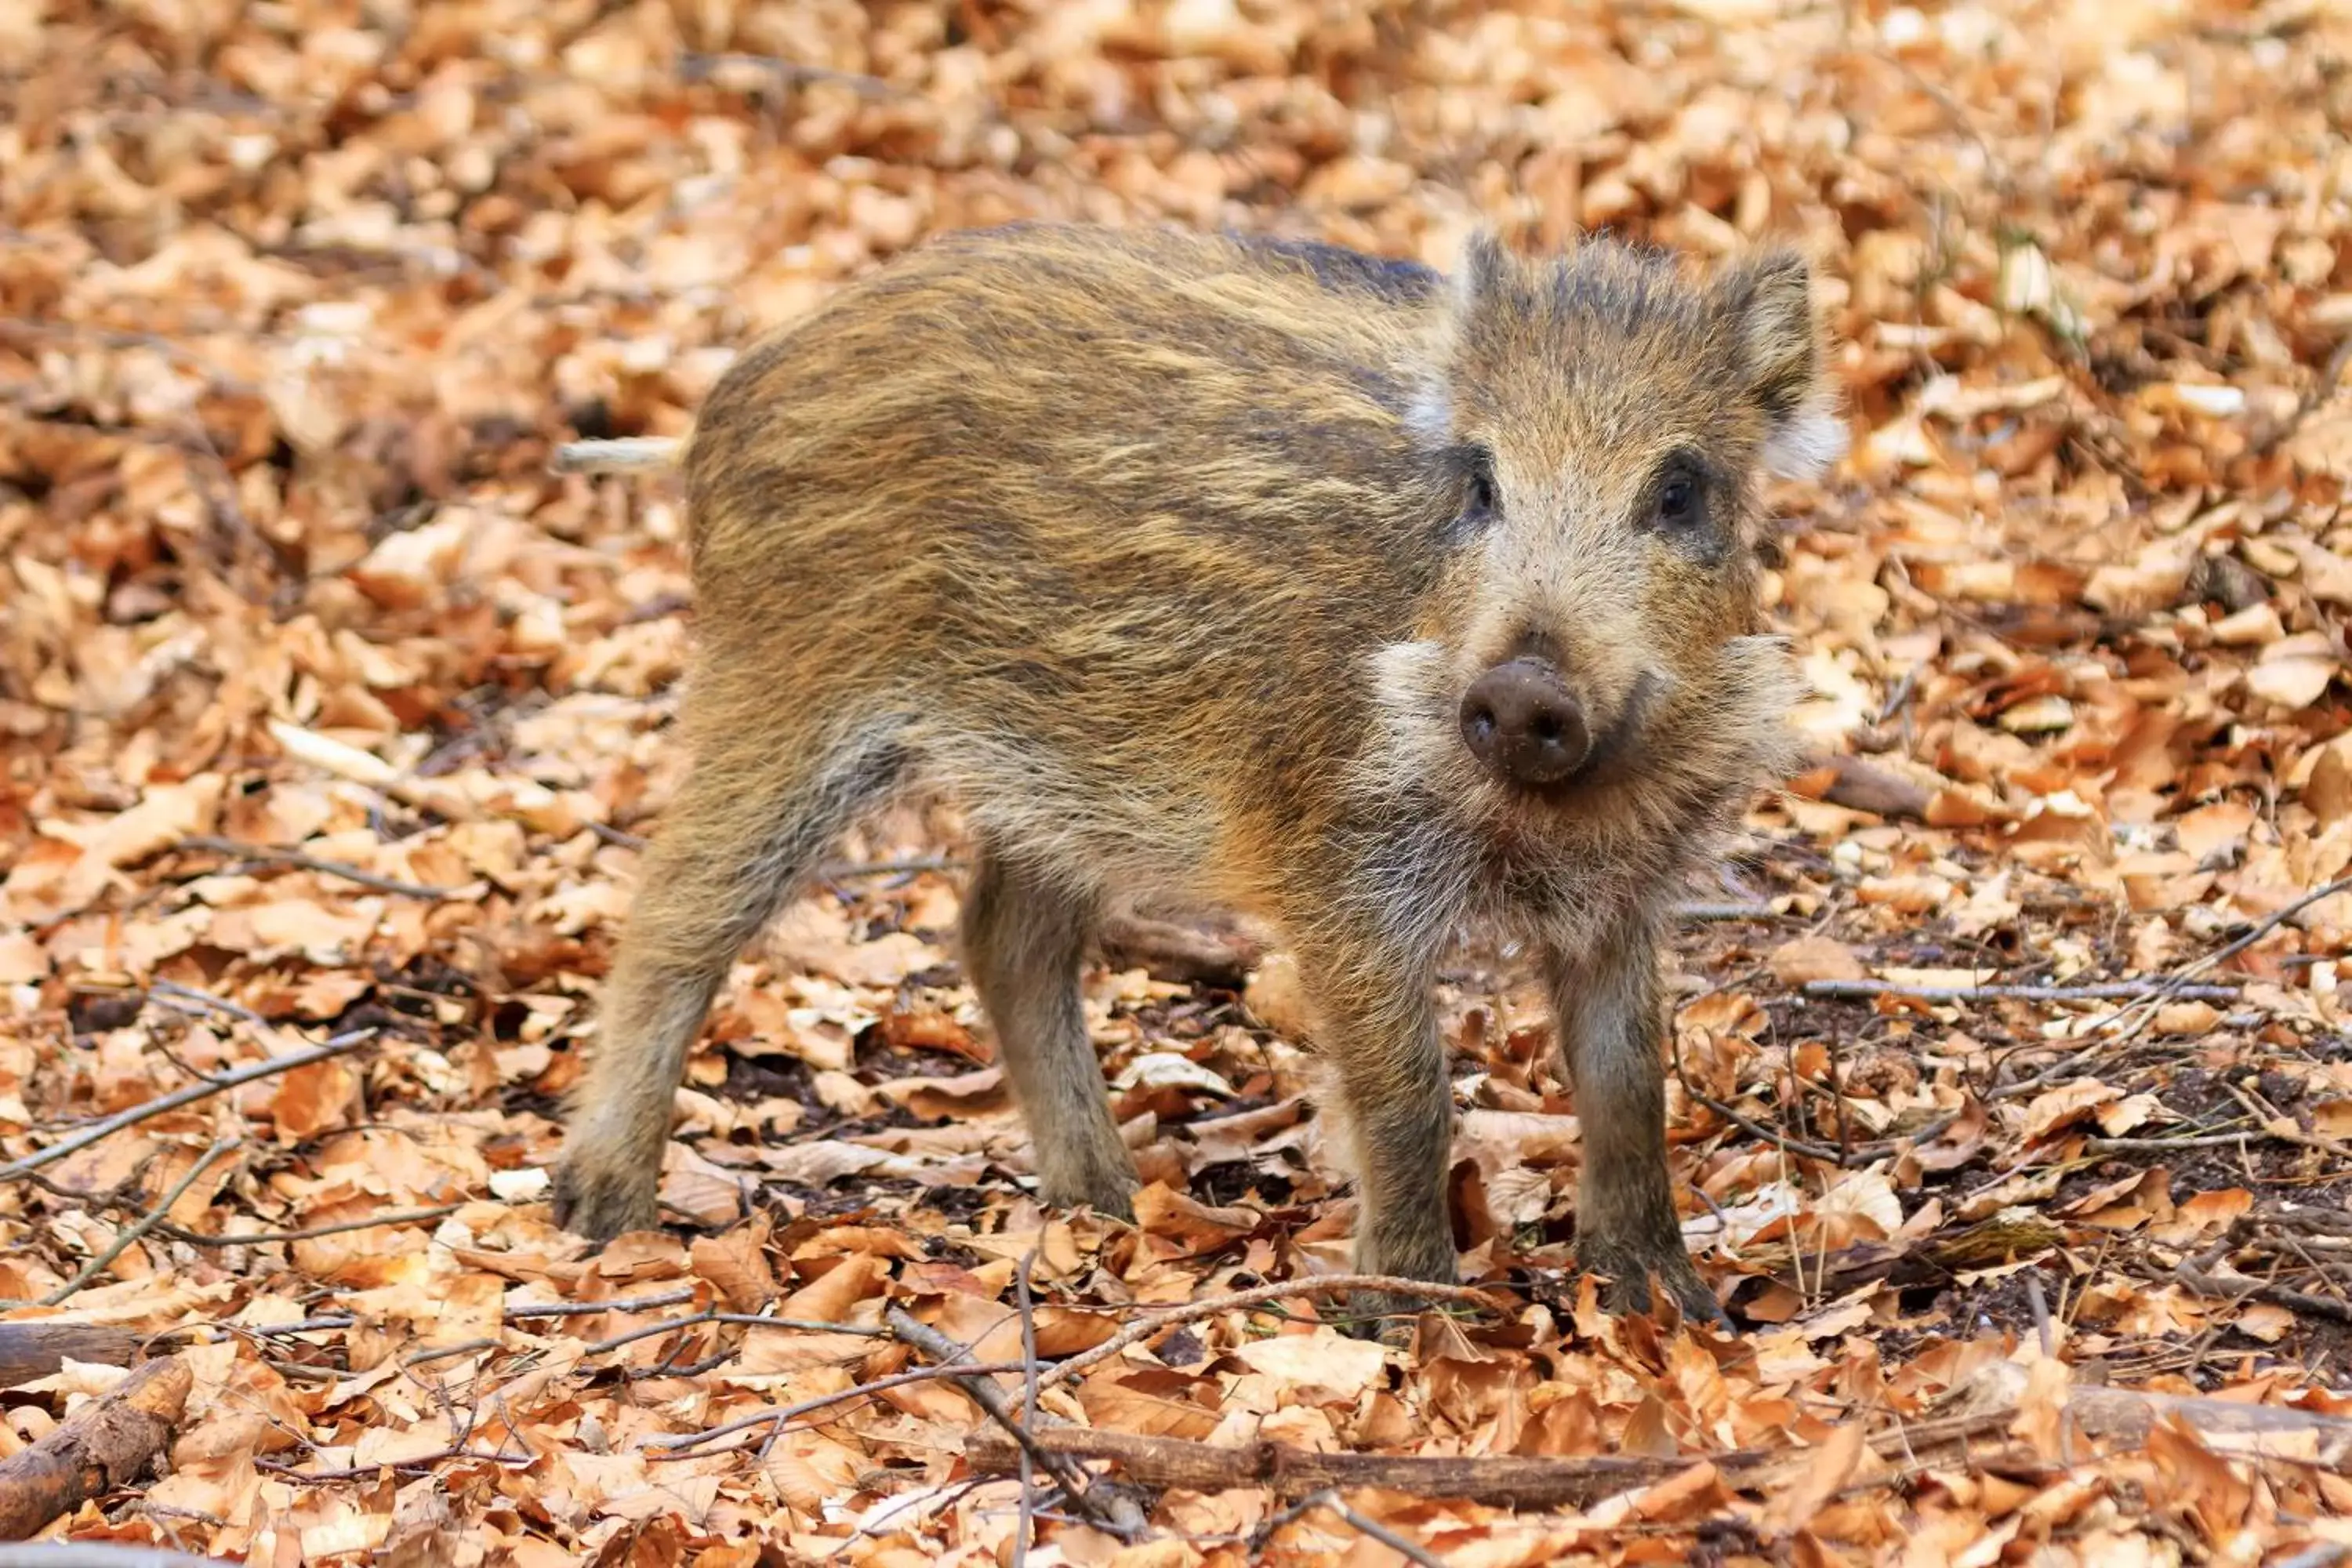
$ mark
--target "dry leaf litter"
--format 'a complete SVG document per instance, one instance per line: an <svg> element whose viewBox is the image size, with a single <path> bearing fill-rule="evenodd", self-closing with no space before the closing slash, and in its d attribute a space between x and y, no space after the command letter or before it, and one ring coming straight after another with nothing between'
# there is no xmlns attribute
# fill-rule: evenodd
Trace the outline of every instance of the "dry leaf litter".
<svg viewBox="0 0 2352 1568"><path fill-rule="evenodd" d="M1743 0L1604 7L1236 0L593 5L569 0L0 2L0 715L9 767L0 802L0 1292L7 1321L121 1327L194 1374L161 1478L90 1500L48 1533L294 1563L2328 1563L2352 1551L2352 1483L2324 1423L2344 1410L2352 1290L2352 1059L2343 1028L2352 861L2351 527L2339 500L2352 461L2352 22L2323 0L1818 6ZM693 1062L661 1188L672 1226L592 1255L550 1223L545 1171L640 847L680 776L667 731L690 626L674 483L548 472L562 440L677 434L740 344L934 231L1038 216L1306 234L1443 265L1480 216L1533 245L1603 226L1706 254L1791 237L1823 267L1855 447L1828 486L1792 493L1770 599L1805 655L1817 766L1759 803L1679 936L1673 1138L1689 1239L1745 1332L1602 1317L1571 1269L1576 1108L1516 955L1465 951L1444 989L1462 1125L1452 1194L1472 1307L1423 1319L1401 1350L1346 1335L1341 1300L1301 1289L1158 1331L1063 1379L1051 1370L1155 1310L1343 1269L1350 1215L1281 959L1213 984L1097 964L1087 984L1092 1029L1148 1180L1135 1227L1045 1212L1024 1192L1025 1148L953 953L953 822L879 825L740 966ZM1022 1479L973 1458L1004 1432L956 1382L911 1380L700 1442L677 1440L927 1365L908 1318L988 1363L1045 1366L991 1377L1024 1426L1382 1458L1645 1461L1545 1507L1354 1485L1310 1508L1295 1486L1139 1486L1115 1464ZM23 1449L125 1373L76 1359L7 1393L0 1450ZM2123 1435L2077 1407L2101 1386L2206 1400ZM2256 1448L2206 1419L2215 1401L2278 1416Z"/></svg>

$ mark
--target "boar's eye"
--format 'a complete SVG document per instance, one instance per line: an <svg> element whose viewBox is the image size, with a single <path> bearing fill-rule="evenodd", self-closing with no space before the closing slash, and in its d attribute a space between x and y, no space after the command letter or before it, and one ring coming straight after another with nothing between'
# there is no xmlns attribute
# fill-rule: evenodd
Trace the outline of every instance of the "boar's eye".
<svg viewBox="0 0 2352 1568"><path fill-rule="evenodd" d="M1464 521L1475 523L1486 521L1497 510L1499 502L1491 454L1482 447L1471 447L1465 449L1461 457L1464 477Z"/></svg>
<svg viewBox="0 0 2352 1568"><path fill-rule="evenodd" d="M1687 533L1703 526L1707 520L1706 475L1698 464L1684 455L1677 455L1662 466L1652 489L1652 510L1655 527L1669 533Z"/></svg>

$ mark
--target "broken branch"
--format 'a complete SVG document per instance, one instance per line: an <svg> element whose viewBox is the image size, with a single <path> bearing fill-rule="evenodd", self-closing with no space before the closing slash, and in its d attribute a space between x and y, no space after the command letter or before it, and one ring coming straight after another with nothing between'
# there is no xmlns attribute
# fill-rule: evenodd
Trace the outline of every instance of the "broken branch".
<svg viewBox="0 0 2352 1568"><path fill-rule="evenodd" d="M0 1540L22 1541L92 1498L139 1480L166 1447L182 1416L194 1381L191 1367L178 1357L164 1357L135 1369L116 1388L89 1401L58 1427L25 1449L0 1461Z"/></svg>
<svg viewBox="0 0 2352 1568"><path fill-rule="evenodd" d="M121 1366L129 1364L140 1340L130 1331L76 1322L39 1321L0 1322L0 1387L11 1387L57 1373L67 1360Z"/></svg>
<svg viewBox="0 0 2352 1568"><path fill-rule="evenodd" d="M1574 1508L1615 1489L1657 1481L1705 1458L1656 1458L1618 1455L1570 1458L1487 1455L1433 1458L1316 1451L1269 1441L1231 1445L1066 1426L1050 1426L1031 1435L1038 1447L1065 1465L1080 1460L1115 1462L1130 1479L1146 1486L1212 1492L1263 1486L1293 1499L1336 1489L1381 1488L1425 1498L1453 1498L1531 1509ZM1017 1470L1021 1450L1010 1438L983 1428L966 1436L965 1457L974 1470L1008 1475ZM1749 1465L1784 1456L1744 1456Z"/></svg>

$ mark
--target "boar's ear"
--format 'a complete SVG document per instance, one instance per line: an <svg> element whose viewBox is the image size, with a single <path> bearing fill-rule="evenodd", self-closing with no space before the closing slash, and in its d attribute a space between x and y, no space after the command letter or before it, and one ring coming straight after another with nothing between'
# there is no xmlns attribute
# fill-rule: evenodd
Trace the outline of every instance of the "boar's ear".
<svg viewBox="0 0 2352 1568"><path fill-rule="evenodd" d="M1761 405L1769 424L1763 454L1767 467L1782 478L1811 478L1844 454L1848 438L1824 376L1820 339L1812 313L1810 265L1793 250L1774 249L1735 264L1719 275L1715 286L1716 301L1726 316L1750 393Z"/></svg>
<svg viewBox="0 0 2352 1568"><path fill-rule="evenodd" d="M1498 310L1509 311L1523 304L1526 279L1525 267L1493 230L1482 227L1469 234L1452 278L1452 311L1458 324L1471 328Z"/></svg>
<svg viewBox="0 0 2352 1568"><path fill-rule="evenodd" d="M1496 349L1497 327L1516 314L1514 296L1520 285L1520 266L1492 231L1482 227L1468 235L1454 268L1447 276L1441 314L1435 322L1431 363L1406 411L1407 428L1431 443L1450 440L1454 416L1454 383L1462 375L1476 378L1476 366Z"/></svg>

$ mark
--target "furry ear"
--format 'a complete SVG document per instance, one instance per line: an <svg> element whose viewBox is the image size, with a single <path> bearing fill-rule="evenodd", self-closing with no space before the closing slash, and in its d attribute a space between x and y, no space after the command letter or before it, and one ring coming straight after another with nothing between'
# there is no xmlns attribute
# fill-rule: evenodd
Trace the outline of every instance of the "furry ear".
<svg viewBox="0 0 2352 1568"><path fill-rule="evenodd" d="M1769 423L1763 458L1771 471L1784 478L1811 479L1843 456L1849 443L1845 426L1836 415L1832 393L1825 375L1819 332L1812 313L1810 264L1793 249L1773 249L1734 264L1718 275L1714 290L1717 306L1728 319L1738 360L1748 378L1749 392L1762 406Z"/></svg>
<svg viewBox="0 0 2352 1568"><path fill-rule="evenodd" d="M1454 276L1457 309L1472 310L1507 289L1517 273L1517 262L1493 230L1482 226L1468 236Z"/></svg>
<svg viewBox="0 0 2352 1568"><path fill-rule="evenodd" d="M1450 438L1454 416L1453 375L1465 355L1474 357L1496 310L1510 315L1521 310L1525 268L1492 230L1482 226L1468 234L1454 268L1448 274L1443 315L1435 324L1432 369L1418 387L1405 415L1409 430L1434 445Z"/></svg>

